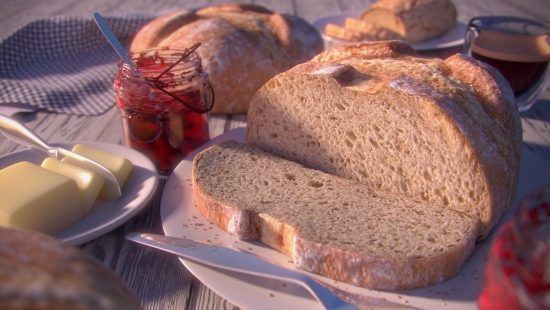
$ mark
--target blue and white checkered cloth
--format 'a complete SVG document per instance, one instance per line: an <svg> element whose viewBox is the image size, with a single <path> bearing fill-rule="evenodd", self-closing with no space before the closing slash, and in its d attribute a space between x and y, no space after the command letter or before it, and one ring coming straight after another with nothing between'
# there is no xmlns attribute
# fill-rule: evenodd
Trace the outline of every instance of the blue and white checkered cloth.
<svg viewBox="0 0 550 310"><path fill-rule="evenodd" d="M117 72L117 64L119 57L98 28L93 17L58 16L34 21L19 29L0 42L0 104L12 103L25 104L59 113L79 115L94 115L101 114L115 104L113 82ZM107 22L123 45L128 43L141 27L158 15L148 13L119 16L104 16Z"/></svg>

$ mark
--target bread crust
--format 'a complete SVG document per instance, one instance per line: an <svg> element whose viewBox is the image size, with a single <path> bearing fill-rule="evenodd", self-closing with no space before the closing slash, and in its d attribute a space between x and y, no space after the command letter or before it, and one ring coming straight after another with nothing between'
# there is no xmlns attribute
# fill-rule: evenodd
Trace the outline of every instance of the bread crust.
<svg viewBox="0 0 550 310"><path fill-rule="evenodd" d="M446 32L452 28L455 24L457 15L456 9L452 3L448 0L381 0L376 2L366 10L362 14L360 18L364 20L376 23L383 27L387 28L403 36L408 43L415 43L430 39Z"/></svg>
<svg viewBox="0 0 550 310"><path fill-rule="evenodd" d="M472 215L480 219L479 239L484 239L510 206L517 182L521 152L521 127L517 110L513 106L510 89L498 72L488 69L463 56L455 56L446 61L416 56L414 50L402 41L366 42L343 45L322 53L306 64L299 65L275 78L260 89L252 101L248 117L247 142L269 152L298 162L306 166L359 181L372 186L452 208ZM284 92L286 96L316 97L302 102L315 102L316 106L295 103L276 94L282 91L276 85L287 85L286 76L293 81L292 91ZM398 122L412 120L405 131L413 132L420 126L432 133L423 138L413 137L400 132ZM375 100L378 108L389 112L368 111L368 106ZM342 71L353 78L342 84ZM445 146L453 156L436 149ZM317 89L319 95L307 91L307 87ZM369 113L378 113L377 119L369 119ZM391 134L397 142L385 140ZM407 153L406 148L415 146L415 150ZM377 98L387 98L384 105ZM390 146L381 148L380 141ZM282 134L271 136L275 131ZM408 157L416 159L407 162Z"/></svg>
<svg viewBox="0 0 550 310"><path fill-rule="evenodd" d="M115 273L75 247L70 246L50 236L36 232L4 227L0 227L0 309L7 309L106 309L141 309L139 301L122 280Z"/></svg>
<svg viewBox="0 0 550 310"><path fill-rule="evenodd" d="M209 79L216 96L216 101L210 113L219 114L241 114L247 112L249 103L254 93L273 76L311 58L323 50L324 46L320 35L315 28L301 18L285 14L278 14L260 6L247 4L222 4L204 8L195 12L181 10L159 17L142 28L134 38L130 47L132 51L146 49L158 46L165 46L185 48L199 42L203 43L197 52L201 57L204 70L209 74Z"/></svg>

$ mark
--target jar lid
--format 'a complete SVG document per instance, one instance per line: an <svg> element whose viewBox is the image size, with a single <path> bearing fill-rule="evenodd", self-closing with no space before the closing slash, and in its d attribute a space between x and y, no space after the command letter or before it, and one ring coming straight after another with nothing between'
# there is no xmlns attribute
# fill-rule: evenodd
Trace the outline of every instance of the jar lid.
<svg viewBox="0 0 550 310"><path fill-rule="evenodd" d="M475 38L472 44L472 51L478 54L488 57L507 61L526 62L541 62L550 60L550 28L543 24L535 21L514 17L508 17L491 16L475 18L470 22L470 27L474 27L478 29L479 36Z"/></svg>

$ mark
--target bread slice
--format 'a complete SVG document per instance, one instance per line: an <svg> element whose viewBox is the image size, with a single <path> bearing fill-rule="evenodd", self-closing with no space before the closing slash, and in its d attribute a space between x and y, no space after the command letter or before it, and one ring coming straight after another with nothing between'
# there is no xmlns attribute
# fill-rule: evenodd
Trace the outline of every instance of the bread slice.
<svg viewBox="0 0 550 310"><path fill-rule="evenodd" d="M225 141L198 154L193 163L193 188L197 206L203 216L218 226L241 239L258 240L290 256L298 268L344 282L368 288L386 290L419 288L441 282L455 276L472 251L477 231L477 220L462 213L418 202L367 187L359 183L313 170L236 141Z"/></svg>
<svg viewBox="0 0 550 310"><path fill-rule="evenodd" d="M446 32L452 28L456 22L457 14L456 9L450 0L446 0L381 0L376 2L365 10L361 15L360 19L379 25L401 35L409 43L415 43L430 39Z"/></svg>
<svg viewBox="0 0 550 310"><path fill-rule="evenodd" d="M484 238L509 208L517 181L521 152L521 123L511 90L498 72L466 56L457 55L445 60L415 56L414 50L401 40L380 42L366 42L343 45L320 54L313 59L273 78L258 91L251 102L247 120L247 142L268 152L297 162L308 167L361 182L375 188L454 209L471 215L480 220L479 239Z"/></svg>
<svg viewBox="0 0 550 310"><path fill-rule="evenodd" d="M344 27L330 23L325 26L325 34L337 38L355 42L369 40L369 41L390 40L403 40L404 38L400 35L388 29L367 21L361 20L354 18L345 18Z"/></svg>
<svg viewBox="0 0 550 310"><path fill-rule="evenodd" d="M357 42L367 40L377 40L376 36L370 36L362 32L355 30L346 28L342 26L330 23L325 24L325 34L332 37L339 39L353 42Z"/></svg>

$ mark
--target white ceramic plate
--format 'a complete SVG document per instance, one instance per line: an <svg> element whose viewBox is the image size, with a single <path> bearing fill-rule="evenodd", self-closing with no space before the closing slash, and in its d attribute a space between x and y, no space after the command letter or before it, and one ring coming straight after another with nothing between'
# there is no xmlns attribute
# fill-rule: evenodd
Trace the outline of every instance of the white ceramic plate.
<svg viewBox="0 0 550 310"><path fill-rule="evenodd" d="M141 210L151 200L158 183L158 173L153 163L144 155L132 149L120 145L98 142L77 142L129 159L133 165L133 169L129 178L122 191L121 197L113 202L97 201L92 211L85 218L54 236L62 241L74 246L90 241L109 232L123 224ZM28 161L40 165L46 156L40 152L27 149L0 157L0 169L21 161ZM71 149L75 143L57 143L53 145Z"/></svg>
<svg viewBox="0 0 550 310"><path fill-rule="evenodd" d="M160 208L162 225L166 235L227 244L252 251L259 256L290 269L295 269L288 256L259 243L240 241L212 224L202 217L196 208L191 185L191 174L192 160L196 153L210 146L229 139L244 141L245 129L239 128L216 138L197 150L178 165L171 175L163 191ZM485 241L477 243L473 254L463 267L459 275L452 279L443 283L425 288L407 291L391 292L376 291L357 287L312 274L308 275L330 286L349 293L341 297L358 300L357 296L361 296L376 307L408 306L424 309L477 309L477 299L482 283L485 261L496 227ZM236 305L248 309L316 309L321 306L303 289L289 285L284 286L281 282L256 278L209 268L182 259L183 264L199 279L210 288ZM523 153L518 186L515 194L516 200L544 185L550 184L550 162L524 148ZM513 212L508 212L501 224L509 220ZM348 294L358 294L353 297Z"/></svg>
<svg viewBox="0 0 550 310"><path fill-rule="evenodd" d="M416 43L411 45L416 51L434 50L457 46L463 44L464 40L464 36L467 28L465 24L457 22L454 27L442 35L428 40ZM325 43L325 48L328 49L346 43L351 43L348 41L339 39L326 35L324 31L327 23L330 23L343 26L346 18L351 17L358 18L362 12L353 11L351 12L346 12L327 15L315 20L312 24L320 33Z"/></svg>

